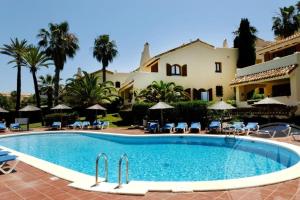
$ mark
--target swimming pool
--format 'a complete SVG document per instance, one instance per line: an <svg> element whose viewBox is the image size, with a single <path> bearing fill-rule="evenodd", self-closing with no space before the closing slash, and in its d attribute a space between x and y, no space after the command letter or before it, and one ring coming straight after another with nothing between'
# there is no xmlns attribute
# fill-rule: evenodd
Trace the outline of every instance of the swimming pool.
<svg viewBox="0 0 300 200"><path fill-rule="evenodd" d="M54 133L25 135L6 137L0 138L0 145L50 162L82 173L94 176L95 172L95 160L98 153L103 152L108 155L109 171L108 178L110 182L117 182L118 170L118 163L120 156L124 153L128 154L129 164L129 179L136 181L206 181L236 179L267 174L286 169L298 163L300 159L299 154L289 149L271 143L240 138L215 137L211 136L178 135L150 136L126 136L106 134L100 134L73 132ZM100 163L100 175L103 176L102 169L102 160Z"/></svg>

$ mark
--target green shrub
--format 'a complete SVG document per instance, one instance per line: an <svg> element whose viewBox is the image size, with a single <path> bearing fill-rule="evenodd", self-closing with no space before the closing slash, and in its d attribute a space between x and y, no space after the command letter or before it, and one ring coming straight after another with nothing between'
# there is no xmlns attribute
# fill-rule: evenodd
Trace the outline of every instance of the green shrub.
<svg viewBox="0 0 300 200"><path fill-rule="evenodd" d="M52 114L45 115L45 121L47 126L49 126L55 121L61 121L62 119L62 124L65 125L67 125L72 123L79 118L78 114L76 113L50 113Z"/></svg>
<svg viewBox="0 0 300 200"><path fill-rule="evenodd" d="M264 99L264 94L253 93L253 96L250 98L253 100Z"/></svg>

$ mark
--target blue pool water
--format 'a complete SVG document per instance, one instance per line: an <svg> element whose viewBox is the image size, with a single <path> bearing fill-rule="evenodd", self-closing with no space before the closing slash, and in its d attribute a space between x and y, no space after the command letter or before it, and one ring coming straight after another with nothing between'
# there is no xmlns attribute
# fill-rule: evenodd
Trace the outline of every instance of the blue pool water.
<svg viewBox="0 0 300 200"><path fill-rule="evenodd" d="M199 181L229 179L247 177L269 173L284 169L293 165L299 161L299 156L295 153L285 148L270 144L240 139L230 139L206 137L185 136L167 137L169 136L147 137L132 137L79 133L60 133L58 134L44 134L20 136L8 137L0 139L0 145L10 148L59 165L68 168L91 175L95 175L95 160L98 153L103 152L107 154L109 159L109 182L117 182L118 160L123 153L127 153L129 160L129 176L130 180L158 181ZM100 176L103 176L103 162L101 159L99 168Z"/></svg>

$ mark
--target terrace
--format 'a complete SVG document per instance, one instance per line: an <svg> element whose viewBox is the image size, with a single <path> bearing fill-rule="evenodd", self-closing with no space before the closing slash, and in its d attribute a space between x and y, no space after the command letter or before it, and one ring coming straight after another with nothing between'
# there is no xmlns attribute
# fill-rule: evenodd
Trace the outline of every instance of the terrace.
<svg viewBox="0 0 300 200"><path fill-rule="evenodd" d="M6 175L0 175L0 199L78 199L126 199L130 200L135 199L193 199L230 199L234 200L243 199L299 199L300 195L300 178L282 183L259 187L224 191L200 192L179 193L159 192L149 192L144 196L119 195L85 191L73 188L68 186L69 182L58 178L39 170L24 163L20 163L17 167L16 172ZM137 129L128 131L124 128L110 128L104 131L107 132L115 132L127 134L144 134L144 132ZM294 144L300 146L300 143L293 141L290 137L286 138L276 139L285 142Z"/></svg>

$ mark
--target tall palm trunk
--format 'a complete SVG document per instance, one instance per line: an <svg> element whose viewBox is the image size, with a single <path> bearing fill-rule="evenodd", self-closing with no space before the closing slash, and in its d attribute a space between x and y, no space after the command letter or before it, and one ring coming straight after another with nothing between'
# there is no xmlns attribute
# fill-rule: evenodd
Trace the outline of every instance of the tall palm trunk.
<svg viewBox="0 0 300 200"><path fill-rule="evenodd" d="M47 103L48 109L52 108L53 106L53 90L49 88L48 87L47 94Z"/></svg>
<svg viewBox="0 0 300 200"><path fill-rule="evenodd" d="M106 67L104 64L102 70L102 75L103 83L106 82Z"/></svg>
<svg viewBox="0 0 300 200"><path fill-rule="evenodd" d="M40 108L40 96L38 86L38 82L36 76L36 71L32 71L32 75L33 79L35 92L36 102L37 107Z"/></svg>
<svg viewBox="0 0 300 200"><path fill-rule="evenodd" d="M58 105L59 88L60 72L60 68L56 67L55 70L54 85L54 104L57 105Z"/></svg>
<svg viewBox="0 0 300 200"><path fill-rule="evenodd" d="M17 89L16 94L17 92L16 103L16 111L19 111L21 102L21 65L19 61L17 63Z"/></svg>
<svg viewBox="0 0 300 200"><path fill-rule="evenodd" d="M36 76L36 71L32 71L32 73L34 85L35 92L36 102L37 107L40 108L40 96L38 86L38 82ZM41 112L41 121L43 127L44 125L44 123L42 111Z"/></svg>

